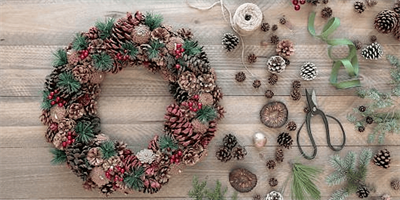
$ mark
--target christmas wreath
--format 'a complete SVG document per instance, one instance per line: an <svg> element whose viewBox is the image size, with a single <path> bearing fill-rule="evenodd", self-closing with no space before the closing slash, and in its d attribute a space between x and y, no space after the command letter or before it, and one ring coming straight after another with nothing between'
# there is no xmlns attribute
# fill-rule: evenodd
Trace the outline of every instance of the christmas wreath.
<svg viewBox="0 0 400 200"><path fill-rule="evenodd" d="M180 166L196 164L207 152L207 146L216 133L216 121L223 117L224 109L218 104L223 95L220 88L216 84L216 74L210 66L206 54L194 39L190 30L182 28L174 32L171 27L161 24L163 16L150 13L137 12L133 15L128 12L126 17L117 20L109 19L104 22L97 22L88 32L76 34L72 43L66 48L57 50L54 54L53 71L46 78L43 94L41 122L48 127L45 136L48 142L52 143L55 148L51 151L54 155L52 162L58 164L66 162L67 166L79 177L84 180L84 189L92 189L97 188L103 193L107 195L115 191L121 191L127 193L135 190L147 193L155 193L160 190L161 186L168 183L171 173ZM174 101L166 110L163 134L160 136L156 135L149 143L147 148L135 153L127 147L126 143L119 141L111 141L108 136L101 132L100 119L97 114L97 100L100 94L100 85L107 73L117 73L126 67L141 65L153 72L160 72L161 76L168 82L170 93L174 96Z"/></svg>

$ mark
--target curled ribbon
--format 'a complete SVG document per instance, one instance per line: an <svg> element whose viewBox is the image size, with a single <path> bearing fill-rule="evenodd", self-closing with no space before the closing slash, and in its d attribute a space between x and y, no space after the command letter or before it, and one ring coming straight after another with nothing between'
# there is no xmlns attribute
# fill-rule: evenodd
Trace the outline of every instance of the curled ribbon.
<svg viewBox="0 0 400 200"><path fill-rule="evenodd" d="M317 35L314 26L314 24L316 13L312 12L309 17L308 24L308 29L309 33L313 36L321 39L331 46L328 47L328 56L334 61L333 66L330 77L330 83L338 89L343 89L362 86L358 78L359 72L359 66L357 56L357 50L354 44L350 40L346 39L328 39L329 35L330 35L339 27L340 23L340 19L335 17L330 19L325 25L320 35ZM349 53L347 57L339 59L332 56L332 48L338 45L347 45L349 49ZM344 66L345 69L350 78L346 80L338 82L337 77L341 66Z"/></svg>

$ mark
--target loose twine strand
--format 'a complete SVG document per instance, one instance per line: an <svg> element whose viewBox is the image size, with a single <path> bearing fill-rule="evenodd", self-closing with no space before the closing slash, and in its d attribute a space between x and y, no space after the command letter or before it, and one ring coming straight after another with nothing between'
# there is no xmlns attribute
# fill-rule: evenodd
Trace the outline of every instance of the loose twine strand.
<svg viewBox="0 0 400 200"><path fill-rule="evenodd" d="M232 15L228 8L224 4L223 0L220 0L207 7L199 7L189 4L188 0L186 0L186 4L191 8L196 9L202 11L206 11L211 9L220 4L221 6L221 10L224 20L228 23L229 23L232 29L235 33L239 35L240 41L242 45L241 58L242 65L243 65L246 70L253 78L257 80L258 78L249 70L244 61L244 54L245 48L244 50L245 45L244 42L243 37L248 35L254 32L255 28L248 30L249 29L242 26L246 23L243 23L244 18L240 17L234 17L237 15L245 16L244 13L254 9L249 8L249 6L243 6L245 7L240 6L241 10L235 12L235 15L232 19ZM255 23L260 24L261 24L262 18L262 13L252 12L252 17L255 17ZM228 13L229 17L229 21L228 21L226 16L225 15L225 11Z"/></svg>

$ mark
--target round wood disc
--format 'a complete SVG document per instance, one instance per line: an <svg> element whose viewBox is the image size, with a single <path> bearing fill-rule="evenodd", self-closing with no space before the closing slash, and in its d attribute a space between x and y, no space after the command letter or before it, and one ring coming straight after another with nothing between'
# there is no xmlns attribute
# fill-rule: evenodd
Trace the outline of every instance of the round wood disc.
<svg viewBox="0 0 400 200"><path fill-rule="evenodd" d="M242 168L238 168L230 172L229 177L229 181L232 187L239 192L244 193L251 191L256 185L257 183L257 179L256 175L246 169Z"/></svg>
<svg viewBox="0 0 400 200"><path fill-rule="evenodd" d="M283 126L287 122L288 118L288 110L285 104L281 102L277 101L272 101L274 102L269 102L268 104L264 105L260 112L260 119L263 124L270 128L279 128Z"/></svg>

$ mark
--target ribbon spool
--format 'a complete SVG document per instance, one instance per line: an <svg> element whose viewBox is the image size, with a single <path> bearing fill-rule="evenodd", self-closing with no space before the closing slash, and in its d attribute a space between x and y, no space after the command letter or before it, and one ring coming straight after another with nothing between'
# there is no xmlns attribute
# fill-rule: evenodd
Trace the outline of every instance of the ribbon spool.
<svg viewBox="0 0 400 200"><path fill-rule="evenodd" d="M235 31L242 36L246 36L251 34L260 28L263 19L263 15L262 12L258 6L252 3L247 3L240 5L235 12L231 24Z"/></svg>

